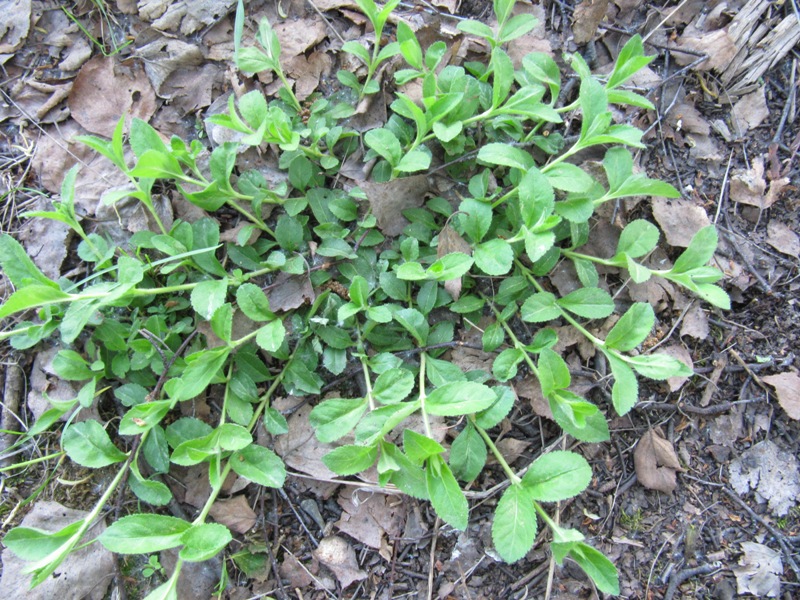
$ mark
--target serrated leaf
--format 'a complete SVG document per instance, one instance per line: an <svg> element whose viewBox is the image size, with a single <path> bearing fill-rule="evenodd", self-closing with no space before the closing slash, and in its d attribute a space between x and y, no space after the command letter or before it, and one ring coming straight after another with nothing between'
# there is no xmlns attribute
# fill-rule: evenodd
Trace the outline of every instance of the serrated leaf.
<svg viewBox="0 0 800 600"><path fill-rule="evenodd" d="M674 273L683 273L691 269L705 266L712 258L718 242L718 238L716 230L712 224L699 230L693 237L685 251L681 254L675 262L671 272Z"/></svg>
<svg viewBox="0 0 800 600"><path fill-rule="evenodd" d="M525 556L532 547L537 533L537 516L532 496L524 486L517 484L512 484L503 494L496 508L492 526L492 538L498 554L508 563L513 563Z"/></svg>
<svg viewBox="0 0 800 600"><path fill-rule="evenodd" d="M629 412L638 401L638 382L632 369L621 359L611 353L605 353L615 380L612 389L612 401L615 409L619 416L623 416Z"/></svg>
<svg viewBox="0 0 800 600"><path fill-rule="evenodd" d="M456 529L461 530L466 529L468 522L468 503L449 467L439 455L430 458L425 472L428 492L432 504L438 516L444 521Z"/></svg>
<svg viewBox="0 0 800 600"><path fill-rule="evenodd" d="M391 368L379 375L373 386L373 397L382 404L392 404L400 402L408 397L415 385L414 376L412 372L406 369L400 368Z"/></svg>
<svg viewBox="0 0 800 600"><path fill-rule="evenodd" d="M604 555L596 549L582 542L578 542L571 549L569 554L589 576L600 591L612 595L620 595L620 590L619 579L617 570L613 563Z"/></svg>
<svg viewBox="0 0 800 600"><path fill-rule="evenodd" d="M499 143L490 143L481 147L478 153L478 160L488 164L515 168L526 171L531 167L535 165L531 155L523 150L507 144Z"/></svg>
<svg viewBox="0 0 800 600"><path fill-rule="evenodd" d="M610 315L614 310L614 301L608 293L600 288L579 288L566 296L556 301L558 305L567 310L584 318L597 319L604 318Z"/></svg>
<svg viewBox="0 0 800 600"><path fill-rule="evenodd" d="M264 350L268 352L277 352L283 343L286 333L285 327L280 319L276 319L271 321L259 329L256 335L256 343Z"/></svg>
<svg viewBox="0 0 800 600"><path fill-rule="evenodd" d="M83 466L91 468L100 468L126 460L127 456L114 445L105 429L97 421L89 420L70 425L62 434L62 446L71 460Z"/></svg>
<svg viewBox="0 0 800 600"><path fill-rule="evenodd" d="M487 456L486 444L481 436L472 424L468 423L464 429L453 441L450 451L450 465L455 477L465 482L469 482L475 480L481 472L486 462Z"/></svg>
<svg viewBox="0 0 800 600"><path fill-rule="evenodd" d="M250 283L243 283L236 291L237 304L244 314L249 318L255 321L269 321L275 318L275 315L270 311L269 302L265 293L260 287Z"/></svg>
<svg viewBox="0 0 800 600"><path fill-rule="evenodd" d="M8 234L1 234L0 239L0 265L5 275L16 287L18 292L24 287L34 284L58 290L58 285L47 277L33 262L28 256L21 244Z"/></svg>
<svg viewBox="0 0 800 600"><path fill-rule="evenodd" d="M608 333L605 342L605 347L623 351L630 351L640 345L646 338L655 324L655 315L651 304L638 302L632 305Z"/></svg>
<svg viewBox="0 0 800 600"><path fill-rule="evenodd" d="M504 382L514 378L517 373L517 366L524 358L524 352L516 348L507 348L495 357L492 367L492 373L496 380L500 382Z"/></svg>
<svg viewBox="0 0 800 600"><path fill-rule="evenodd" d="M552 350L548 348L543 348L540 352L538 365L539 375L539 381L543 396L548 397L556 391L565 389L570 385L571 379L568 366L562 357Z"/></svg>
<svg viewBox="0 0 800 600"><path fill-rule="evenodd" d="M410 429L403 430L403 449L406 456L416 465L420 466L432 456L436 456L444 452L444 448L436 441L422 434L416 432Z"/></svg>
<svg viewBox="0 0 800 600"><path fill-rule="evenodd" d="M188 562L201 562L211 559L223 550L232 539L232 534L226 526L218 523L203 523L194 525L180 537L184 546L178 554L181 559Z"/></svg>
<svg viewBox="0 0 800 600"><path fill-rule="evenodd" d="M570 163L561 162L553 165L549 168L542 169L544 174L553 188L569 192L578 193L584 193L591 189L595 182L590 175L577 166Z"/></svg>
<svg viewBox="0 0 800 600"><path fill-rule="evenodd" d="M257 484L268 487L279 488L283 486L286 476L286 471L283 461L272 451L267 448L253 443L230 456L231 469L241 476Z"/></svg>
<svg viewBox="0 0 800 600"><path fill-rule="evenodd" d="M374 463L377 456L377 446L344 445L335 449L323 457L323 463L330 469L336 473L343 476L356 474L367 469Z"/></svg>
<svg viewBox="0 0 800 600"><path fill-rule="evenodd" d="M367 400L363 398L350 399L334 398L323 401L314 408L309 415L309 421L314 428L317 439L324 443L329 443L339 439L350 432L356 425L367 408Z"/></svg>
<svg viewBox="0 0 800 600"><path fill-rule="evenodd" d="M595 406L579 397L563 389L552 396L548 400L554 419L562 429L577 439L587 442L594 443L608 440L610 438L608 425L603 415Z"/></svg>
<svg viewBox="0 0 800 600"><path fill-rule="evenodd" d="M571 498L583 492L591 481L592 470L585 458L573 452L563 451L553 451L538 458L529 468L523 477L522 483L532 498L539 501L554 502Z"/></svg>
<svg viewBox="0 0 800 600"><path fill-rule="evenodd" d="M561 312L556 302L556 297L552 294L548 292L539 292L529 297L522 305L520 314L523 321L537 323L550 321L560 316Z"/></svg>
<svg viewBox="0 0 800 600"><path fill-rule="evenodd" d="M495 276L503 275L509 272L513 264L514 257L514 253L510 244L504 240L498 239L494 239L482 243L476 246L473 255L475 265L488 275Z"/></svg>
<svg viewBox="0 0 800 600"><path fill-rule="evenodd" d="M225 298L227 294L227 278L222 279L202 281L195 286L190 296L192 305L196 312L204 319L208 321L213 317L215 311L225 302Z"/></svg>
<svg viewBox="0 0 800 600"><path fill-rule="evenodd" d="M494 392L486 386L477 382L463 381L458 381L442 385L428 395L425 405L427 410L430 414L442 416L459 416L484 410L493 404L496 398Z"/></svg>

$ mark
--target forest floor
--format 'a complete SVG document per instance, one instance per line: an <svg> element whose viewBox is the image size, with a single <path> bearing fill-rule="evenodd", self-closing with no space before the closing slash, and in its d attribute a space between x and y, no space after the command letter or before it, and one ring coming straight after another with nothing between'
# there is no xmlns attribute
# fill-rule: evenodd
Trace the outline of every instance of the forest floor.
<svg viewBox="0 0 800 600"><path fill-rule="evenodd" d="M515 42L512 54L581 52L596 73L607 72L623 44L636 32L646 38L645 51L658 57L634 81L657 106L633 115L649 146L635 157L641 170L680 189L682 199L626 202L625 210L657 223L664 234L658 252L673 258L698 229L713 222L721 240L714 262L724 271L733 309L723 312L654 281L638 286L636 299L652 303L660 321L652 342L693 366L697 374L688 380L641 384L640 402L629 415L611 421L612 442L582 446L595 474L588 492L558 507L560 522L579 525L620 570L621 597L633 599L800 597L800 307L797 291L800 286L800 134L798 109L800 18L796 0L669 1L660 6L639 0L545 0L516 7L539 17L540 27ZM63 228L18 215L46 204L72 165L80 163L78 210L89 223L117 218L97 201L121 176L72 139L88 132L108 138L124 112L149 121L161 134L211 144L204 123L230 91L256 85L274 94L274 81L247 81L232 68L234 1L138 2L58 2L0 1L5 23L0 27L0 224L21 242L45 273L55 278L79 267L74 241ZM457 598L462 599L598 598L598 592L575 565L555 566L542 543L513 566L495 560L491 545L491 508L498 498L480 493L498 483L491 468L472 484L470 527L462 533L442 526L429 504L318 478L306 423L289 419L292 429L278 448L291 472L284 489L263 495L251 490L234 498L220 519L255 519L239 536L243 544L270 545L271 559L250 568L231 564L225 598ZM264 15L277 25L287 71L300 98L336 90L342 40L365 36L365 22L350 0L247 2L247 31ZM37 505L50 500L71 509L89 508L103 488L86 470L59 461L3 471L0 504L4 533ZM25 430L65 385L45 370L53 349L17 351L2 345L3 430ZM426 45L443 38L460 62L474 49L456 28L459 18L491 19L491 4L483 0L414 0L397 8ZM504 424L503 453L516 468L527 464L558 437L531 380L522 375L512 382L521 401ZM83 564L94 587L84 597L141 597L160 581L158 570L130 561L116 567L117 579ZM222 567L221 559L189 564L181 597L210 598ZM179 509L189 514L202 503L202 490L187 473ZM19 567L5 550L2 589L20 583ZM380 97L364 118L379 126L388 109ZM0 455L5 467L48 451L40 447L15 456ZM320 559L319 541L336 537L335 559ZM575 346L572 354L601 380L601 368ZM613 215L597 225L599 248ZM275 406L292 415L291 397ZM12 596L34 598L22 586ZM159 559L167 571L175 557Z"/></svg>

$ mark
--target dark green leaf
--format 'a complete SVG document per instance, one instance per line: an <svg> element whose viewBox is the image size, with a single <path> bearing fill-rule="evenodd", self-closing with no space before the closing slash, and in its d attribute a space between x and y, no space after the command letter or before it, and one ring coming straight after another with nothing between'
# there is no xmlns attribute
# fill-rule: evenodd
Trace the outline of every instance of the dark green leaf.
<svg viewBox="0 0 800 600"><path fill-rule="evenodd" d="M584 318L597 319L604 318L610 315L614 310L614 302L610 295L606 291L599 288L579 288L561 299L557 300L558 305Z"/></svg>
<svg viewBox="0 0 800 600"><path fill-rule="evenodd" d="M356 474L367 469L374 463L377 456L377 446L372 446L346 445L335 449L323 457L323 463L330 469L336 473L343 476Z"/></svg>
<svg viewBox="0 0 800 600"><path fill-rule="evenodd" d="M107 432L97 421L90 420L76 423L65 429L62 435L62 446L72 460L80 465L91 468L100 468L125 460L127 455L114 446Z"/></svg>
<svg viewBox="0 0 800 600"><path fill-rule="evenodd" d="M449 467L439 455L431 457L428 461L426 472L426 482L431 503L441 519L456 529L462 530L466 529L468 522L468 503Z"/></svg>
<svg viewBox="0 0 800 600"><path fill-rule="evenodd" d="M98 541L108 550L119 554L147 554L175 547L181 545L181 536L192 526L189 522L175 517L151 514L134 514L119 519L113 523L98 537Z"/></svg>
<svg viewBox="0 0 800 600"><path fill-rule="evenodd" d="M484 410L493 404L496 398L494 392L486 386L475 382L463 381L444 384L432 392L426 399L426 409L431 414L443 416L459 416Z"/></svg>
<svg viewBox="0 0 800 600"><path fill-rule="evenodd" d="M309 421L315 429L317 439L324 443L329 443L339 439L350 432L356 425L367 408L367 400L363 398L352 399L332 398L322 402L315 407L309 415Z"/></svg>

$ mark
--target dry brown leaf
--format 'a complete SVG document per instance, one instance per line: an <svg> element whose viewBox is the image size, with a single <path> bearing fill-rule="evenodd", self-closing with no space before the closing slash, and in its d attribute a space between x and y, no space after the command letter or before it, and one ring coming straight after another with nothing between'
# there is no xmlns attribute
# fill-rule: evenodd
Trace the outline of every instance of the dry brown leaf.
<svg viewBox="0 0 800 600"><path fill-rule="evenodd" d="M699 340L705 340L708 336L710 331L709 327L708 316L699 304L694 304L686 314L681 325L680 336L687 335Z"/></svg>
<svg viewBox="0 0 800 600"><path fill-rule="evenodd" d="M408 222L402 215L402 211L421 206L429 189L428 178L424 175L416 175L409 177L400 178L384 183L379 183L367 181L360 181L356 184L366 193L372 212L376 218L378 227L385 236L395 237L401 234Z"/></svg>
<svg viewBox="0 0 800 600"><path fill-rule="evenodd" d="M653 214L665 235L667 242L674 247L688 247L693 236L701 229L711 223L708 216L703 208L688 200L680 199L666 199L658 198L653 201Z"/></svg>
<svg viewBox="0 0 800 600"><path fill-rule="evenodd" d="M800 420L800 377L797 372L790 371L778 374L762 377L762 380L776 389L776 393L779 403L789 417L796 420Z"/></svg>
<svg viewBox="0 0 800 600"><path fill-rule="evenodd" d="M300 588L304 588L311 585L313 581L312 577L308 569L291 553L286 553L284 559L279 568L281 578L288 581L289 585L294 589Z"/></svg>
<svg viewBox="0 0 800 600"><path fill-rule="evenodd" d="M239 495L229 499L219 499L214 502L209 512L210 515L216 522L224 525L233 531L240 534L244 534L248 531L256 524L257 518L256 514L249 505L244 495Z"/></svg>
<svg viewBox="0 0 800 600"><path fill-rule="evenodd" d="M598 26L605 18L609 2L608 0L583 0L579 5L575 7L574 11L572 28L575 42L580 45L585 44L593 39L597 31Z"/></svg>
<svg viewBox="0 0 800 600"><path fill-rule="evenodd" d="M736 169L732 170L730 183L729 194L731 199L736 202L758 207L763 209L768 207L765 198L765 193L767 188L767 184L764 178L765 166L763 157L755 157L751 169Z"/></svg>
<svg viewBox="0 0 800 600"><path fill-rule="evenodd" d="M188 35L193 33L216 22L230 12L236 0L141 0L138 4L140 18L146 21L152 21L152 28L164 31L173 31L179 29L181 34Z"/></svg>
<svg viewBox="0 0 800 600"><path fill-rule="evenodd" d="M532 52L542 52L553 56L552 45L548 37L546 27L547 17L545 9L541 4L527 4L517 3L514 8L513 13L514 15L526 13L534 15L538 21L537 26L531 31L515 40L508 48L508 53L515 67L519 68L524 57Z"/></svg>
<svg viewBox="0 0 800 600"><path fill-rule="evenodd" d="M732 108L731 114L733 125L739 136L745 135L748 131L757 128L769 115L769 109L767 105L765 94L765 88L763 87L741 97Z"/></svg>
<svg viewBox="0 0 800 600"><path fill-rule="evenodd" d="M68 103L72 116L79 124L90 132L110 138L122 114L128 119L134 117L148 121L155 111L156 107L154 91L144 73L137 67L128 68L119 66L115 58L98 56L85 64L79 71L68 99Z"/></svg>
<svg viewBox="0 0 800 600"><path fill-rule="evenodd" d="M284 272L280 272L271 285L267 294L270 308L273 312L285 312L299 307L305 304L313 302L316 296L313 289L310 279L307 274L295 275Z"/></svg>
<svg viewBox="0 0 800 600"><path fill-rule="evenodd" d="M513 438L505 438L497 442L496 446L508 464L513 464L530 445L530 442ZM488 464L493 464L497 461L491 454L488 459Z"/></svg>
<svg viewBox="0 0 800 600"><path fill-rule="evenodd" d="M634 460L635 470L638 480L647 488L671 494L677 486L676 472L682 470L678 457L671 443L663 437L659 429L651 429L646 432L639 441L634 452Z"/></svg>
<svg viewBox="0 0 800 600"><path fill-rule="evenodd" d="M765 545L753 542L742 542L741 546L744 552L737 566L732 568L737 580L737 594L742 595L752 595L760 598L769 597L776 598L780 596L781 578L783 574L783 566L780 552L772 549Z"/></svg>
<svg viewBox="0 0 800 600"><path fill-rule="evenodd" d="M330 536L320 540L319 546L313 551L313 555L336 576L343 589L355 582L367 578L367 573L359 568L354 549L346 540L338 536Z"/></svg>
<svg viewBox="0 0 800 600"><path fill-rule="evenodd" d="M455 252L459 252L471 255L472 249L470 245L447 223L440 233L437 250L437 257L440 258L448 254ZM445 281L444 288L454 300L458 300L462 286L462 277Z"/></svg>
<svg viewBox="0 0 800 600"><path fill-rule="evenodd" d="M743 495L753 491L759 503L768 502L768 507L771 513L777 516L785 516L797 502L800 495L800 472L797 458L790 452L782 449L769 439L755 444L734 458L729 465L729 483L738 494Z"/></svg>
<svg viewBox="0 0 800 600"><path fill-rule="evenodd" d="M309 421L308 416L313 407L307 404L297 410L287 418L288 430L286 435L278 436L275 440L274 450L283 459L287 466L322 480L336 478L336 474L326 467L321 458L335 448L331 445L319 442ZM276 409L280 403L275 403Z"/></svg>
<svg viewBox="0 0 800 600"><path fill-rule="evenodd" d="M30 29L31 21L31 0L1 0L0 7L4 18L0 21L0 54L12 53L20 47L27 37Z"/></svg>
<svg viewBox="0 0 800 600"><path fill-rule="evenodd" d="M769 223L767 229L767 242L773 247L780 252L796 258L800 255L800 240L795 232L789 227L780 221L772 219Z"/></svg>
<svg viewBox="0 0 800 600"><path fill-rule="evenodd" d="M156 94L162 95L162 87L171 75L181 69L191 70L200 66L204 60L203 54L199 47L180 40L167 38L152 30L149 30L137 38L138 54L144 61L145 71Z"/></svg>
<svg viewBox="0 0 800 600"><path fill-rule="evenodd" d="M406 514L405 505L401 498L392 495L371 493L347 486L340 493L337 501L344 511L335 525L338 529L364 544L377 550L381 549L387 535L391 538L398 538L402 533Z"/></svg>
<svg viewBox="0 0 800 600"><path fill-rule="evenodd" d="M66 558L55 570L52 576L48 576L34 591L30 590L31 575L26 569L30 567L30 563L18 557L6 547L2 553L3 570L0 585L3 597L24 600L59 598L79 598L89 600L100 600L105 597L111 579L108 575L113 572L114 556L100 544L88 544L70 553ZM21 522L21 526L43 530L49 532L56 532L88 516L89 512L72 509L52 501L37 501ZM86 537L93 538L102 533L106 527L102 520L89 530Z"/></svg>
<svg viewBox="0 0 800 600"><path fill-rule="evenodd" d="M729 64L736 54L737 50L735 43L724 29L708 32L698 31L693 25L689 25L675 43L677 48L706 54L709 58L694 68L699 70L721 69ZM697 56L677 51L674 55L676 63L684 66L696 61Z"/></svg>
<svg viewBox="0 0 800 600"><path fill-rule="evenodd" d="M315 46L327 37L327 29L325 23L315 14L313 17L306 18L299 20L287 20L274 24L274 30L279 39L281 46L281 61L289 61L296 56L303 54L310 48Z"/></svg>
<svg viewBox="0 0 800 600"><path fill-rule="evenodd" d="M683 345L672 344L663 349L663 353L679 360L693 369L693 361L691 355L687 349ZM667 383L671 391L677 391L689 378L681 375L676 377L667 378Z"/></svg>

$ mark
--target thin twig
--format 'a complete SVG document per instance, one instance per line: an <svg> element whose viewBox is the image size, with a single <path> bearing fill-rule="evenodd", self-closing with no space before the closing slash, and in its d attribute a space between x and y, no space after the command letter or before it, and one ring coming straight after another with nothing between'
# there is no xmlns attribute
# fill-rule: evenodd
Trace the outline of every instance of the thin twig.
<svg viewBox="0 0 800 600"><path fill-rule="evenodd" d="M673 572L670 578L670 583L664 596L663 600L672 600L679 586L689 579L701 575L706 575L718 571L721 567L721 562L715 562L683 570L679 572Z"/></svg>
<svg viewBox="0 0 800 600"><path fill-rule="evenodd" d="M439 533L440 519L437 514L434 526L434 531L431 545L429 565L427 599L431 600L433 595L434 572L435 564L435 556Z"/></svg>

